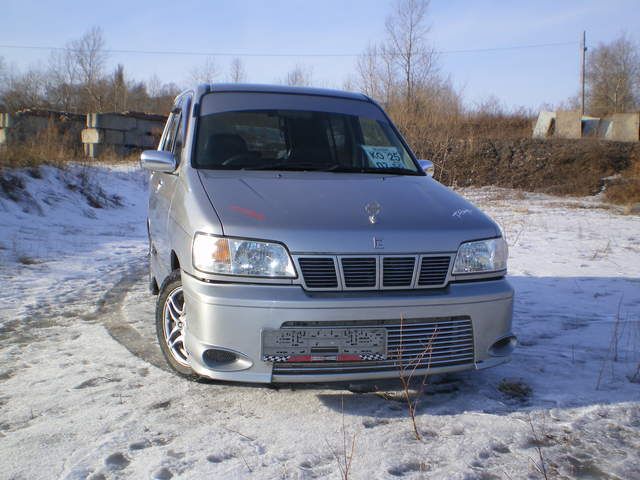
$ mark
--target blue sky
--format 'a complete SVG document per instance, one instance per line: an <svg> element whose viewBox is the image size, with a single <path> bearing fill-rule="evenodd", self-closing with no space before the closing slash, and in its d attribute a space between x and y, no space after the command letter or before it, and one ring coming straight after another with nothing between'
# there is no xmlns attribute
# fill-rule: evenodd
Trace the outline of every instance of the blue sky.
<svg viewBox="0 0 640 480"><path fill-rule="evenodd" d="M0 45L63 46L95 24L103 28L108 48L142 50L224 52L240 55L254 53L294 53L300 57L242 57L250 82L271 83L283 77L297 63L311 67L316 85L340 88L354 70L355 57L306 57L310 53L359 54L369 43L383 38L385 17L392 8L393 1L338 0L306 1L281 0L189 1L123 1L95 2L4 0L0 21ZM562 1L432 0L429 12L431 27L430 40L437 50L445 51L566 42L575 44L543 48L467 53L443 53L440 57L441 72L450 76L470 106L493 96L509 107L523 106L535 109L544 104L555 104L578 92L579 72L579 35L586 29L588 47L609 41L626 31L634 41L640 42L640 3L636 0ZM190 71L205 57L182 55L150 55L113 53L109 57L109 68L121 62L130 76L144 81L154 74L165 82L187 83ZM47 60L48 52L40 50L19 50L0 47L0 54L8 64L23 68ZM227 70L231 57L218 56L215 61L223 71Z"/></svg>

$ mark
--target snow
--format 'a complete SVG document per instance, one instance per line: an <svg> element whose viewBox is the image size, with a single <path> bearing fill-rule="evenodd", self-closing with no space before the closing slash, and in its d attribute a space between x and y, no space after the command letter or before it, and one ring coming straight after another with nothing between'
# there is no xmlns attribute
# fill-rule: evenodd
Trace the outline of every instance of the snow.
<svg viewBox="0 0 640 480"><path fill-rule="evenodd" d="M25 186L17 202L0 193L0 348L0 471L3 478L341 478L334 452L340 457L356 435L350 478L430 478L441 479L544 478L536 469L540 449L549 478L638 478L640 463L640 217L623 215L597 198L569 199L493 188L467 189L460 192L500 222L510 246L510 279L517 291L514 328L521 342L510 364L487 370L433 378L419 404L417 423L424 440L416 441L396 381L272 387L257 385L187 382L167 372L155 341L153 326L154 298L146 289L146 175L132 166L90 167L76 166L63 170L43 168L38 179L25 170L13 173Z"/></svg>

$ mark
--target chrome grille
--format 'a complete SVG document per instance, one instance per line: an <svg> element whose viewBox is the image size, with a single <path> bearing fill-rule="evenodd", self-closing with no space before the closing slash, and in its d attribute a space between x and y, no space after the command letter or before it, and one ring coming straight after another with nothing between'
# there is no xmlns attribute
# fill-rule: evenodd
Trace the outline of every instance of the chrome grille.
<svg viewBox="0 0 640 480"><path fill-rule="evenodd" d="M445 283L449 268L451 257L449 256L432 256L427 257L423 257L421 261L420 273L418 280L418 286L428 286L441 285Z"/></svg>
<svg viewBox="0 0 640 480"><path fill-rule="evenodd" d="M387 330L387 359L383 361L286 363L273 363L273 375L296 375L349 374L397 371L401 368L410 371L414 368L422 369L468 365L474 364L474 347L472 323L470 317L458 316L425 319L391 320L352 322L286 322L282 328L356 327L360 328L384 326Z"/></svg>
<svg viewBox="0 0 640 480"><path fill-rule="evenodd" d="M383 260L383 287L409 287L412 285L415 262L415 257L385 257Z"/></svg>
<svg viewBox="0 0 640 480"><path fill-rule="evenodd" d="M452 255L406 255L334 256L328 255L306 256L296 257L306 289L311 290L369 290L431 288L441 288L446 286L448 279Z"/></svg>
<svg viewBox="0 0 640 480"><path fill-rule="evenodd" d="M345 288L375 288L377 283L377 259L374 257L343 257L341 260Z"/></svg>
<svg viewBox="0 0 640 480"><path fill-rule="evenodd" d="M307 287L317 289L334 289L338 287L338 284L335 265L333 258L329 257L305 257L298 260L299 265Z"/></svg>

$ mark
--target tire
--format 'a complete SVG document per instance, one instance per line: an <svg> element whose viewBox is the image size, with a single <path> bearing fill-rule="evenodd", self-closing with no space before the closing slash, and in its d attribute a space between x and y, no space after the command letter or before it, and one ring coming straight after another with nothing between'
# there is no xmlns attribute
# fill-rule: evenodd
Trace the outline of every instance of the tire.
<svg viewBox="0 0 640 480"><path fill-rule="evenodd" d="M183 330L186 319L184 304L184 298L182 293L181 270L175 269L167 278L160 289L156 305L156 332L159 344L166 361L173 371L180 376L195 380L199 378L187 363L187 354L184 349L183 336Z"/></svg>

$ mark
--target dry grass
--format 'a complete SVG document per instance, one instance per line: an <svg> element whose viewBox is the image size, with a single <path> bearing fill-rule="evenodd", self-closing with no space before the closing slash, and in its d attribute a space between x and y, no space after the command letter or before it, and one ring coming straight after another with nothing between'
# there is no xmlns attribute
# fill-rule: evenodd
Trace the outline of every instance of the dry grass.
<svg viewBox="0 0 640 480"><path fill-rule="evenodd" d="M0 151L0 170L18 168L27 168L34 169L42 165L64 166L69 162L81 158L81 144L71 133L62 131L51 121L47 127L25 141L1 146Z"/></svg>
<svg viewBox="0 0 640 480"><path fill-rule="evenodd" d="M528 400L532 394L532 390L530 386L521 379L503 379L498 386L498 390L508 397L523 402Z"/></svg>
<svg viewBox="0 0 640 480"><path fill-rule="evenodd" d="M625 205L630 205L640 203L640 158L636 158L629 167L621 172L621 177L613 181L606 187L605 194L607 200L613 203Z"/></svg>
<svg viewBox="0 0 640 480"><path fill-rule="evenodd" d="M97 159L88 158L84 156L82 142L70 131L64 131L56 126L52 121L47 128L41 130L35 135L23 141L0 146L0 171L25 167L34 178L40 178L38 167L45 165L49 165L62 168L70 163L97 164L108 164L137 163L139 158L139 150L124 154L114 149L105 149Z"/></svg>

